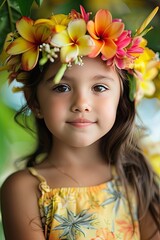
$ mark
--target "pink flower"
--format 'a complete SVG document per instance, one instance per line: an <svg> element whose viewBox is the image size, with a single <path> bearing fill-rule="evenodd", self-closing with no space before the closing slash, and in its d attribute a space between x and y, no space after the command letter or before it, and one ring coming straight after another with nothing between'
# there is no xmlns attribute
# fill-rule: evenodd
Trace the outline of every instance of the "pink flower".
<svg viewBox="0 0 160 240"><path fill-rule="evenodd" d="M139 53L143 53L143 49L144 50L141 46L140 48L140 45L142 41L142 37L134 37L132 40L130 47L127 49L127 56L135 59L138 55L139 57Z"/></svg>
<svg viewBox="0 0 160 240"><path fill-rule="evenodd" d="M81 13L83 19L87 22L89 21L89 17L91 13L92 12L89 12L87 13L82 5L80 5L80 9Z"/></svg>
<svg viewBox="0 0 160 240"><path fill-rule="evenodd" d="M81 13L80 13L73 9L71 12L71 14L70 14L72 18L77 19L81 18L85 20L86 24L89 20L89 17L91 13L92 12L89 12L87 13L82 5L80 5L80 9Z"/></svg>
<svg viewBox="0 0 160 240"><path fill-rule="evenodd" d="M142 40L142 38L140 37L136 37L132 38L131 35L131 31L125 30L115 42L117 46L117 51L115 56L107 61L107 65L111 65L114 64L120 69L126 69L131 68L134 59L135 60L139 55L139 54L143 52L143 48L139 46ZM105 60L104 58L101 59Z"/></svg>
<svg viewBox="0 0 160 240"><path fill-rule="evenodd" d="M127 49L126 51L126 49L129 44L130 44L132 39L131 38L131 32L126 30L119 36L119 37L115 42L117 46L117 51L115 56L107 61L107 65L117 64L116 65L117 67L121 69L125 68L127 58L126 60ZM104 60L106 60L103 57L101 58Z"/></svg>

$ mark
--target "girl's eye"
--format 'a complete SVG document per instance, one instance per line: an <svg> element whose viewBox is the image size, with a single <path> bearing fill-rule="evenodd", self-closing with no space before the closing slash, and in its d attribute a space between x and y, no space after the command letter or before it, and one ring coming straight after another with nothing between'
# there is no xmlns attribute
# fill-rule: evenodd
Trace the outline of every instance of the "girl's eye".
<svg viewBox="0 0 160 240"><path fill-rule="evenodd" d="M70 91L70 87L68 85L64 84L59 84L61 85L57 85L53 87L53 91L61 93L64 92L66 92Z"/></svg>
<svg viewBox="0 0 160 240"><path fill-rule="evenodd" d="M103 92L109 89L107 86L103 85L95 85L94 87L93 85L93 90L96 92Z"/></svg>

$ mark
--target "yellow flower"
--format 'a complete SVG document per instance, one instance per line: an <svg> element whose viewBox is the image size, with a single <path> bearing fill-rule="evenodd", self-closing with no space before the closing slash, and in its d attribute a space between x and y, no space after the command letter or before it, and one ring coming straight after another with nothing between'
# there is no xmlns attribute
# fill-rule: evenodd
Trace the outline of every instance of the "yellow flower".
<svg viewBox="0 0 160 240"><path fill-rule="evenodd" d="M160 150L159 145L160 147L160 141L154 141L149 137L147 138L142 138L141 140L141 144L144 155L148 158L155 172L160 176Z"/></svg>
<svg viewBox="0 0 160 240"><path fill-rule="evenodd" d="M89 54L92 50L92 46L94 46L94 44L90 36L86 34L86 24L84 20L82 19L75 19L71 21L70 21L67 29L58 33L54 34L54 35L51 40L51 44L55 47L61 48L60 49L60 54L61 62L63 63L67 63L75 61L78 61L78 57L84 56Z"/></svg>
<svg viewBox="0 0 160 240"><path fill-rule="evenodd" d="M49 18L51 19L39 19L35 21L35 25L41 24L45 24L49 26L52 30L54 32L59 32L66 29L71 19L68 15L60 14L56 14L58 15L54 15Z"/></svg>
<svg viewBox="0 0 160 240"><path fill-rule="evenodd" d="M156 88L156 92L155 90L153 97L155 97L159 99L160 101L160 75L159 73L155 79L154 78L154 83ZM160 61L159 63L159 72L160 70Z"/></svg>
<svg viewBox="0 0 160 240"><path fill-rule="evenodd" d="M18 32L20 36L10 43L6 50L8 54L13 55L17 55L21 54L21 57L22 69L26 71L29 71L33 69L37 63L39 55L39 46L43 43L47 43L49 40L51 33L51 31L47 26L39 24L35 25L33 20L27 17L22 17L18 22L17 20L16 27Z"/></svg>
<svg viewBox="0 0 160 240"><path fill-rule="evenodd" d="M134 68L137 74L137 80L136 78L137 86L137 99L141 99L144 96L148 96L148 97L154 94L155 90L155 85L153 81L156 77L158 73L158 62L156 58L156 54L150 49L145 47L143 52L138 59L135 60L134 64Z"/></svg>
<svg viewBox="0 0 160 240"><path fill-rule="evenodd" d="M8 33L10 34L7 34L4 44L3 49L0 55L0 63L4 65L5 64L7 59L9 56L9 55L6 51L6 50L8 46L11 42L14 36L13 37L13 33ZM7 67L6 65L5 67Z"/></svg>
<svg viewBox="0 0 160 240"><path fill-rule="evenodd" d="M160 154L156 154L149 156L149 159L152 166L154 170L159 176L160 178Z"/></svg>

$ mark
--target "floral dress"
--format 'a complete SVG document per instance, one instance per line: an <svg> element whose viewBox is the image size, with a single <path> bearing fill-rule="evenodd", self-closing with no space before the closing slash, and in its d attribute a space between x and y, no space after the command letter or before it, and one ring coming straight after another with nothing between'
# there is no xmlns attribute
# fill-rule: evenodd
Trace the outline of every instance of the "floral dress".
<svg viewBox="0 0 160 240"><path fill-rule="evenodd" d="M51 189L47 184L46 180L41 176L37 172L34 168L29 168L30 173L39 179L40 183L39 188L41 192L41 195L39 199L39 205L42 223L45 236L45 239L50 240L56 240L60 239L71 240L116 240L120 239L127 240L136 240L140 239L138 217L138 212L136 199L131 189L129 195L131 203L131 208L133 220L130 215L129 207L124 188L116 175L111 181L94 186L84 187L64 187Z"/></svg>

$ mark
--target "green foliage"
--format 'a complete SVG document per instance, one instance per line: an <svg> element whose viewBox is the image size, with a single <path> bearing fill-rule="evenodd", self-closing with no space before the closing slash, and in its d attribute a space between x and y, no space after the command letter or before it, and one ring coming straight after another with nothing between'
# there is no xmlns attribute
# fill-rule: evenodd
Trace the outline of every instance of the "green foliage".
<svg viewBox="0 0 160 240"><path fill-rule="evenodd" d="M15 29L15 24L18 19L23 15L28 16L30 16L30 14L33 2L35 1L38 6L39 6L42 4L43 0L0 0L0 31L1 35L0 40L0 52L2 51L3 45L4 42L6 37L9 32L13 32Z"/></svg>
<svg viewBox="0 0 160 240"><path fill-rule="evenodd" d="M129 91L130 89L129 96L130 100L133 101L135 96L136 88L136 79L131 75L127 74L129 82Z"/></svg>
<svg viewBox="0 0 160 240"><path fill-rule="evenodd" d="M2 50L3 44L7 34L10 32L13 32L15 28L15 23L17 20L21 15L19 7L17 3L17 1L13 0L11 1L7 0L3 0L3 3L1 0L0 5L0 30L1 34L0 41L0 51Z"/></svg>
<svg viewBox="0 0 160 240"><path fill-rule="evenodd" d="M43 1L44 0L35 0L35 1L39 7L40 5L41 7L41 5Z"/></svg>
<svg viewBox="0 0 160 240"><path fill-rule="evenodd" d="M30 16L30 13L32 5L34 1L34 0L26 0L28 1L24 0L17 0L17 2L20 8L20 10L22 14L22 15L29 16ZM41 7L41 5L43 1L44 0L36 0L35 1L39 7L40 5Z"/></svg>
<svg viewBox="0 0 160 240"><path fill-rule="evenodd" d="M6 72L0 72L0 125L0 177L4 174L3 170L6 169L7 163L12 163L12 166L13 165L17 158L24 155L29 153L34 148L36 140L34 138L29 132L19 126L14 120L15 110L12 109L5 104L7 101L7 94L6 96L5 103L3 98L1 92L2 94L4 84L5 84L8 73ZM31 117L28 118L29 126L33 128L34 128L34 124ZM24 117L23 115L22 118Z"/></svg>
<svg viewBox="0 0 160 240"><path fill-rule="evenodd" d="M31 15L30 14L31 7L33 3L34 0L26 0L28 1L24 0L17 0L18 5L19 5L20 10L22 14L22 15L27 16Z"/></svg>

